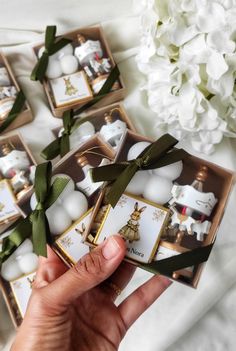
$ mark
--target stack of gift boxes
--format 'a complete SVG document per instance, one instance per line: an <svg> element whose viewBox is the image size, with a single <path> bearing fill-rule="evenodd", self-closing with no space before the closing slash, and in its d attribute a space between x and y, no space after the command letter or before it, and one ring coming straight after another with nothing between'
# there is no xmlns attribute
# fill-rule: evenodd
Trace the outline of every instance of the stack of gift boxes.
<svg viewBox="0 0 236 351"><path fill-rule="evenodd" d="M125 88L120 76L93 108L86 111L83 117L75 115L74 119L80 122L69 134L69 151L54 165L52 172L52 183L57 177L67 179L67 184L56 200L45 212L49 225L52 240L51 247L68 266L75 264L80 258L106 239L109 235L120 233L127 245L126 260L135 265L157 274L162 273L189 286L197 287L206 257L191 261L188 256L191 252L198 255L202 248L211 248L216 236L233 182L234 175L229 171L209 162L187 154L180 160L164 163L153 163L149 168L139 162L152 147L153 141L137 133L134 126L120 102L124 98ZM75 110L94 100L101 90L115 66L115 64L101 27L92 27L78 30L64 35L70 42L49 57L47 68L42 82L54 117L63 117L63 126L52 131L56 140L60 140L65 131L64 111ZM33 184L38 181L35 177L35 161L30 151L20 135L15 133L3 135L0 139L0 251L4 251L4 241L14 230L22 219L30 215L37 205ZM0 284L15 326L19 326L25 313L38 263L38 258L34 251L32 240L29 235L1 265ZM6 119L19 88L5 58L0 55L0 107L5 104L6 108L3 120ZM135 163L137 168L115 201L110 201L114 183L122 176L121 171L115 179L110 176L116 165L121 165L123 170ZM19 115L5 132L29 121L26 117L32 116L27 103ZM176 270L168 269L169 259L173 259L186 256L186 263L195 262L194 264L180 264ZM39 60L44 54L44 45L32 48ZM98 169L105 171L105 176L95 182ZM177 150L173 148L160 156L161 161L172 152ZM157 141L157 148L162 146Z"/></svg>

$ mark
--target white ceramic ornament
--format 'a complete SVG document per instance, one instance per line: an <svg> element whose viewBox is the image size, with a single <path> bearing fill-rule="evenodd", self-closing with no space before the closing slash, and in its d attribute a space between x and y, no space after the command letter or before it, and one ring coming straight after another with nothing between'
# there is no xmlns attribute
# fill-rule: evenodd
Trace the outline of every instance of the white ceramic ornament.
<svg viewBox="0 0 236 351"><path fill-rule="evenodd" d="M139 142L135 144L130 148L127 156L127 160L129 161L137 158L144 149L151 144L150 142L146 142L142 141L143 142Z"/></svg>
<svg viewBox="0 0 236 351"><path fill-rule="evenodd" d="M142 195L145 189L145 188L150 176L148 172L146 171L138 171L131 180L127 187L125 191L135 195Z"/></svg>
<svg viewBox="0 0 236 351"><path fill-rule="evenodd" d="M109 115L106 115L105 117L106 125L103 125L101 129L100 128L100 133L107 142L108 142L114 147L118 146L119 143L121 138L125 132L127 128L126 123L120 120L119 119L113 122L112 119L113 118Z"/></svg>
<svg viewBox="0 0 236 351"><path fill-rule="evenodd" d="M166 178L161 177L156 175L151 175L147 183L146 184L143 194L144 198L150 201L152 201L156 203L161 205L164 204L169 201L171 197L172 181Z"/></svg>
<svg viewBox="0 0 236 351"><path fill-rule="evenodd" d="M63 206L66 211L69 215L72 220L74 221L81 217L88 209L88 203L86 198L84 194L78 191L73 191L65 198L63 202Z"/></svg>
<svg viewBox="0 0 236 351"><path fill-rule="evenodd" d="M61 49L56 53L57 57L59 60L66 55L73 55L73 51L74 51L72 44L68 43L70 44L68 44L64 47Z"/></svg>
<svg viewBox="0 0 236 351"><path fill-rule="evenodd" d="M66 196L68 195L75 190L75 184L73 180L69 175L61 173L59 173L51 177L51 183L53 183L55 179L59 177L68 180L68 182L64 189L57 200L56 200L55 204L61 204L64 198L68 197Z"/></svg>
<svg viewBox="0 0 236 351"><path fill-rule="evenodd" d="M30 166L30 162L27 154L25 151L15 150L11 150L6 156L0 157L0 170L3 175L8 178L9 177L11 178L16 172L17 171L28 171Z"/></svg>
<svg viewBox="0 0 236 351"><path fill-rule="evenodd" d="M5 262L3 262L1 269L1 274L4 279L8 281L10 281L14 280L18 278L24 274L28 274L35 271L37 269L38 263L38 259L37 255L33 253L33 247L32 242L28 239L26 239L13 253Z"/></svg>
<svg viewBox="0 0 236 351"><path fill-rule="evenodd" d="M47 209L46 213L48 220L50 231L52 235L59 235L63 233L66 229L70 227L72 223L72 219L62 206L56 205L52 208L51 207L49 212Z"/></svg>
<svg viewBox="0 0 236 351"><path fill-rule="evenodd" d="M183 162L181 161L179 161L172 164L159 168L153 170L153 173L157 175L162 177L167 178L173 181L179 177L183 169Z"/></svg>
<svg viewBox="0 0 236 351"><path fill-rule="evenodd" d="M88 139L95 134L95 129L92 123L88 121L81 125L69 136L70 142L70 150L77 148ZM63 128L59 131L58 136L61 137L64 130L64 128Z"/></svg>
<svg viewBox="0 0 236 351"><path fill-rule="evenodd" d="M18 259L17 259L19 267L23 274L28 274L36 270L38 266L38 257L35 253L31 252L32 253L27 253Z"/></svg>
<svg viewBox="0 0 236 351"><path fill-rule="evenodd" d="M75 73L78 69L78 61L76 57L72 55L64 55L60 60L61 69L63 74L67 74L66 75Z"/></svg>
<svg viewBox="0 0 236 351"><path fill-rule="evenodd" d="M60 61L59 61L55 59L50 58L48 64L46 72L46 77L49 79L55 79L61 77L63 72L62 71L61 65Z"/></svg>

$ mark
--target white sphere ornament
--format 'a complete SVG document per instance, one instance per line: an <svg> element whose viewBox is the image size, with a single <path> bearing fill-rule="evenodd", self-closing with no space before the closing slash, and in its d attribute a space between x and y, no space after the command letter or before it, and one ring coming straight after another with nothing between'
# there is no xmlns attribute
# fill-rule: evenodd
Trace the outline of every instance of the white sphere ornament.
<svg viewBox="0 0 236 351"><path fill-rule="evenodd" d="M22 275L22 273L17 261L10 259L12 260L7 259L2 265L1 270L1 276L7 281L11 281L16 279Z"/></svg>
<svg viewBox="0 0 236 351"><path fill-rule="evenodd" d="M63 200L63 207L72 220L74 221L80 218L88 209L88 203L87 199L84 194L78 191L75 191L71 193Z"/></svg>
<svg viewBox="0 0 236 351"><path fill-rule="evenodd" d="M68 182L67 184L59 196L55 203L57 204L61 204L64 198L69 194L74 191L75 187L75 184L71 177L68 175L66 174L60 173L53 176L52 175L51 184L52 184L56 178L62 178L68 180Z"/></svg>
<svg viewBox="0 0 236 351"><path fill-rule="evenodd" d="M143 194L144 198L148 200L156 203L161 205L164 204L170 200L171 196L171 190L173 185L171 181L170 180L156 175L152 175L149 179L144 190Z"/></svg>
<svg viewBox="0 0 236 351"><path fill-rule="evenodd" d="M179 161L172 164L159 168L153 170L153 173L162 177L168 178L169 179L173 181L174 180L178 178L182 172L183 168L183 162L181 161Z"/></svg>
<svg viewBox="0 0 236 351"><path fill-rule="evenodd" d="M55 54L59 60L66 55L73 55L73 48L72 44L68 44L61 49Z"/></svg>
<svg viewBox="0 0 236 351"><path fill-rule="evenodd" d="M146 185L148 181L150 176L147 171L138 171L133 177L127 187L125 191L135 195L142 195L144 191Z"/></svg>
<svg viewBox="0 0 236 351"><path fill-rule="evenodd" d="M51 208L45 212L48 219L49 226L51 234L54 235L59 235L63 233L67 228L69 228L72 222L71 218L70 217L67 213L63 207L57 205L52 207L54 208L52 210Z"/></svg>
<svg viewBox="0 0 236 351"><path fill-rule="evenodd" d="M37 269L38 265L38 257L35 253L31 252L28 253L22 256L18 259L18 264L22 273L27 274L28 274L35 271Z"/></svg>
<svg viewBox="0 0 236 351"><path fill-rule="evenodd" d="M20 256L24 255L30 252L33 252L33 245L30 239L26 239L13 253L11 256L11 257L16 258Z"/></svg>
<svg viewBox="0 0 236 351"><path fill-rule="evenodd" d="M137 158L144 149L152 143L149 142L139 142L135 144L129 149L127 157L127 161L128 159L129 161Z"/></svg>
<svg viewBox="0 0 236 351"><path fill-rule="evenodd" d="M60 60L61 67L63 74L72 74L78 71L78 61L76 57L72 55L64 55Z"/></svg>
<svg viewBox="0 0 236 351"><path fill-rule="evenodd" d="M62 77L62 70L61 65L59 61L54 59L52 60L53 59L49 60L48 66L46 72L46 76L48 79L52 79L59 78L61 75Z"/></svg>

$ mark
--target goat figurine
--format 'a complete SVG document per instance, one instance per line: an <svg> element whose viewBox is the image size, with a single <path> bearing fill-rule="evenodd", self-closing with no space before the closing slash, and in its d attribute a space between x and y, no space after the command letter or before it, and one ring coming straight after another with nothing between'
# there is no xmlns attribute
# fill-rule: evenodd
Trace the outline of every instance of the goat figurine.
<svg viewBox="0 0 236 351"><path fill-rule="evenodd" d="M140 240L139 229L139 225L138 221L140 220L141 214L146 208L148 206L145 206L139 209L138 206L138 202L136 202L134 206L134 211L131 213L130 218L125 226L124 226L119 230L119 234L126 240L128 240L131 244L133 241L137 241Z"/></svg>

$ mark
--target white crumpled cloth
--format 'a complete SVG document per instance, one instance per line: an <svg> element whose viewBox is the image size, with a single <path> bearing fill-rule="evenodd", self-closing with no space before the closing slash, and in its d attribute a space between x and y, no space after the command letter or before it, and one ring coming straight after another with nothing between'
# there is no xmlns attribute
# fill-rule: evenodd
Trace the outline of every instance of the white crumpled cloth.
<svg viewBox="0 0 236 351"><path fill-rule="evenodd" d="M19 82L22 86L33 111L35 118L33 122L21 128L20 131L31 149L37 161L41 161L40 152L53 138L51 129L61 125L61 121L51 116L46 97L40 84L29 80L29 76L35 63L35 59L30 46L43 40L42 34L46 26L50 24L57 24L58 33L66 32L87 25L102 23L105 33L122 74L127 88L127 96L124 102L127 112L139 131L151 137L155 137L152 127L154 115L148 108L145 95L140 89L144 79L137 69L135 61L135 57L139 43L139 20L132 6L132 0L66 0L42 0L38 2L27 0L0 0L0 45L9 58ZM236 217L235 213L236 195L234 189L218 233L217 240L201 279L199 287L195 290L175 282L130 329L120 347L121 351L161 351L165 350L172 351L231 351L235 350L236 340L236 307L235 303L236 291ZM225 140L208 159L232 170L236 170L236 141ZM2 298L0 296L0 350L8 351L15 333L12 325ZM132 281L128 286L121 297L122 299L152 275L144 271L138 269ZM187 145L183 145L189 152L193 152Z"/></svg>

